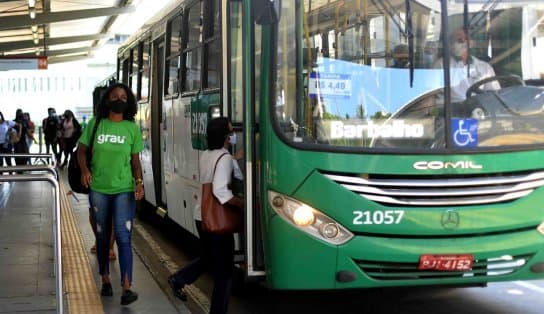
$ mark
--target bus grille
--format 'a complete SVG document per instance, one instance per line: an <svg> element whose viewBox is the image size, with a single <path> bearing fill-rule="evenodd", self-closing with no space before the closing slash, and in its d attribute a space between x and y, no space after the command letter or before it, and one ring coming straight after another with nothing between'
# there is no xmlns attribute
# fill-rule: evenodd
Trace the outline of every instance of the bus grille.
<svg viewBox="0 0 544 314"><path fill-rule="evenodd" d="M422 271L418 270L418 263L401 263L381 261L353 260L366 275L376 280L410 280L433 279L456 278L463 278L485 276L492 276L490 277L512 274L527 264L534 254L514 256L503 256L498 258L494 258L481 260L474 260L473 269L469 271L460 272L450 271Z"/></svg>
<svg viewBox="0 0 544 314"><path fill-rule="evenodd" d="M473 176L437 176L419 177L385 176L377 177L369 176L365 178L356 175L323 173L329 179L356 193L369 200L386 205L425 206L453 206L497 203L515 200L526 196L536 189L544 185L544 172L514 173L489 174Z"/></svg>

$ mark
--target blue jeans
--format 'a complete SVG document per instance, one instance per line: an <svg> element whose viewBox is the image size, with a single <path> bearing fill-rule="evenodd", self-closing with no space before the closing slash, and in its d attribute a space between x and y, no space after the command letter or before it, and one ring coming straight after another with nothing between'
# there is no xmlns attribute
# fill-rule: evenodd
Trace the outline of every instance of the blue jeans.
<svg viewBox="0 0 544 314"><path fill-rule="evenodd" d="M133 258L131 244L131 237L136 205L134 192L128 192L110 195L101 193L91 190L89 196L90 203L97 227L96 242L97 256L99 264L99 271L100 275L109 275L109 252L112 222L114 226L114 231L118 249L119 264L121 273L121 285L124 278L128 277L129 283L132 283Z"/></svg>

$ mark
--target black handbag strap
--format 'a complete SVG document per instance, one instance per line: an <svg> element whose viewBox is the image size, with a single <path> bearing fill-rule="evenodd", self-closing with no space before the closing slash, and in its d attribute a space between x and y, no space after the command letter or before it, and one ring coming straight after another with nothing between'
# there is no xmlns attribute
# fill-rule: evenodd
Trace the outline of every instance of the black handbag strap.
<svg viewBox="0 0 544 314"><path fill-rule="evenodd" d="M92 132L88 150L87 160L87 164L90 165L90 163L92 156L92 150L94 145L94 141L98 127L99 124L101 120L100 116L99 118L97 118L96 122L93 127L93 131Z"/></svg>
<svg viewBox="0 0 544 314"><path fill-rule="evenodd" d="M94 147L94 141L98 126L101 120L100 116L96 121L95 126L94 124L93 129L89 145L89 149L93 150L92 149L93 145Z"/></svg>

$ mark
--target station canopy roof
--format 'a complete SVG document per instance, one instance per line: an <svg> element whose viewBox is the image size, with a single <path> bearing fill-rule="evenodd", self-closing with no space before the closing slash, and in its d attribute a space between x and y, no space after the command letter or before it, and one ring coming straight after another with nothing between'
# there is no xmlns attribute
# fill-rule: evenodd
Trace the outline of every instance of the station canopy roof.
<svg viewBox="0 0 544 314"><path fill-rule="evenodd" d="M0 0L0 57L25 57L48 56L48 63L58 63L79 60L91 56L93 50L97 49L110 40L117 40L112 33L112 27L121 16L135 11L138 0Z"/></svg>

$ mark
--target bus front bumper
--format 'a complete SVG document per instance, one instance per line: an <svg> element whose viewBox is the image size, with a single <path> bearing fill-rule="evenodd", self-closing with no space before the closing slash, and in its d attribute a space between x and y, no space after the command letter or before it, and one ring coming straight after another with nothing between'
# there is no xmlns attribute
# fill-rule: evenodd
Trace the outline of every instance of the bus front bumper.
<svg viewBox="0 0 544 314"><path fill-rule="evenodd" d="M416 238L402 237L390 238L384 237L356 236L344 245L335 246L308 235L294 228L276 215L270 221L267 256L267 274L269 287L276 289L337 289L427 285L475 285L488 282L544 278L544 236L535 229L484 236L443 238L422 237ZM473 270L463 272L427 270L423 271L418 270L420 256L426 254L449 255L471 254L474 258Z"/></svg>

